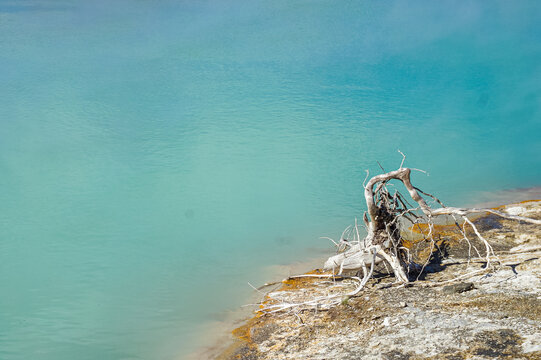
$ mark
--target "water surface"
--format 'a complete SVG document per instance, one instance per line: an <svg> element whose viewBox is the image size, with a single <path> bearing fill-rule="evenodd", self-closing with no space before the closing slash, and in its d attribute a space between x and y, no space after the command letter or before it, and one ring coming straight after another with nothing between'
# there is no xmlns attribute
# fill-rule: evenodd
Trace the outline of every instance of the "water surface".
<svg viewBox="0 0 541 360"><path fill-rule="evenodd" d="M246 1L133 1L0 0L0 359L175 359L193 350L200 323L220 319L224 311L241 306L250 293L247 281L257 284L265 281L265 267L319 256L333 249L318 236L336 236L364 210L361 187L367 168L373 173L396 168L401 160L397 148L408 154L406 165L426 169L431 176L415 173L414 182L451 205L471 204L488 191L536 186L540 184L541 10L539 1L490 2Z"/></svg>

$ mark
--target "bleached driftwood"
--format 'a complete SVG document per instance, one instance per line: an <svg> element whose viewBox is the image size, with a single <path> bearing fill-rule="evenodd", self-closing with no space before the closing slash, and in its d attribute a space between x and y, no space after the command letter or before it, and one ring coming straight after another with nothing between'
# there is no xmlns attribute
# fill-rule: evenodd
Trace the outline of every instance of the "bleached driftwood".
<svg viewBox="0 0 541 360"><path fill-rule="evenodd" d="M327 278L339 275L357 282L355 289L339 294L333 294L308 299L303 301L291 302L273 298L271 295L267 295L269 299L274 301L264 306L261 311L272 313L287 310L295 311L304 307L327 308L340 303L343 298L357 295L364 287L373 275L375 265L382 263L391 268L398 283L410 283L410 270L415 269L418 274L422 273L429 260L423 265L415 264L411 259L409 251L403 244L402 231L405 223L427 225L428 231L422 235L431 242L432 251L435 245L434 237L435 233L434 229L435 219L442 216L451 216L463 237L485 263L486 267L444 282L447 283L473 276L488 270L491 262L496 256L490 244L481 234L475 225L467 216L471 214L489 213L508 219L541 225L541 220L514 215L492 209L480 208L466 208L446 207L438 198L415 187L411 182L411 173L414 169L402 167L406 156L402 153L403 159L399 169L372 177L364 186L364 193L367 209L362 218L368 235L361 239L358 223L355 219L355 225L345 229L339 241L328 238L338 247L338 253L328 258L324 265L324 270L333 270L333 275L307 275L305 276ZM390 180L397 180L403 184L412 200L416 203L416 207L411 206L403 195L399 191L390 192L387 187ZM476 236L486 248L480 252L468 239L466 227L471 227ZM343 270L362 271L363 276L343 276ZM431 199L441 207L435 208L429 206L421 194Z"/></svg>
<svg viewBox="0 0 541 360"><path fill-rule="evenodd" d="M439 216L452 216L457 224L460 218L463 222L461 233L467 241L465 227L467 223L485 246L486 269L490 262L490 257L493 253L491 245L480 233L475 225L467 216L468 214L490 213L508 219L527 222L541 225L541 220L533 219L509 214L491 209L479 208L467 208L445 207L441 201L432 195L424 192L412 185L410 177L412 169L402 167L403 161L401 167L397 170L378 175L371 178L364 188L364 193L367 209L364 218L367 225L368 235L362 240L358 237L348 246L347 250L329 258L324 265L325 270L339 269L338 273L341 274L343 270L362 270L366 276L366 267L372 263L370 253L375 251L377 255L376 262L386 261L391 267L398 282L408 282L408 268L413 265L409 258L407 249L403 247L400 231L401 218L411 215L418 218L411 223L419 223L420 217L414 213L420 212L422 216L422 222L428 224L429 230L428 237L431 238L433 234L434 219ZM418 204L418 208L409 208L406 201L398 191L391 195L386 188L386 184L391 180L397 180L403 183L411 198ZM434 209L430 207L420 193L431 198L443 207Z"/></svg>

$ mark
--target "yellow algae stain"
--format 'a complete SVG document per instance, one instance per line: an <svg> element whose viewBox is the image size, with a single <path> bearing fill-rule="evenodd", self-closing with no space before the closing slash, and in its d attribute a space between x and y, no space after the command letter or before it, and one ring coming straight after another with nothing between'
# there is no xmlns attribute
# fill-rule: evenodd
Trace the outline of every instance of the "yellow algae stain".
<svg viewBox="0 0 541 360"><path fill-rule="evenodd" d="M251 338L252 328L253 327L259 322L259 315L256 315L250 319L243 325L233 330L232 333L237 339L243 340L247 342L251 342Z"/></svg>
<svg viewBox="0 0 541 360"><path fill-rule="evenodd" d="M526 204L538 202L541 202L541 199L535 199L531 200L526 200L514 203L501 205L496 207L490 208L493 210L503 210L508 207L510 207L514 205L522 204Z"/></svg>
<svg viewBox="0 0 541 360"><path fill-rule="evenodd" d="M462 236L461 231L456 224L437 224L431 225L424 223L416 224L408 229L413 233L424 236L430 236L433 238L449 237L453 237Z"/></svg>

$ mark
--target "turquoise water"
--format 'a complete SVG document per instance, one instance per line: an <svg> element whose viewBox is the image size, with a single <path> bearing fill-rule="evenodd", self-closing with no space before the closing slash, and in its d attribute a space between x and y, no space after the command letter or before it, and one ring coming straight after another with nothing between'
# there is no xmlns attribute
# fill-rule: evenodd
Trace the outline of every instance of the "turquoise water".
<svg viewBox="0 0 541 360"><path fill-rule="evenodd" d="M541 160L541 3L537 1L368 2L304 1L12 1L0 0L0 359L180 359L195 348L199 324L219 319L224 311L242 306L251 291L247 284L265 281L265 267L319 256L333 249L318 236L336 236L363 211L361 186L366 168L378 173L378 160L387 171L400 165L399 148L408 155L406 165L426 169L431 175L415 174L414 182L453 205L472 204L480 192L539 185Z"/></svg>

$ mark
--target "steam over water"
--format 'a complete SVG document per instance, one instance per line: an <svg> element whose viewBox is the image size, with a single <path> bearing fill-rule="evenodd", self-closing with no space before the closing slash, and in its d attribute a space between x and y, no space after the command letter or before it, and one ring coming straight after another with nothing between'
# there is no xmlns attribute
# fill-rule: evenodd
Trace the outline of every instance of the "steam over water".
<svg viewBox="0 0 541 360"><path fill-rule="evenodd" d="M0 359L178 359L193 350L200 326L245 303L251 290L246 283L262 284L266 267L321 256L334 250L318 236L336 236L364 210L361 185L367 168L372 173L397 168L402 160L396 149L407 153L406 165L427 170L430 176L415 172L413 182L451 205L470 205L487 192L540 185L541 175L541 2L537 1L223 1L136 1L0 0Z"/></svg>

